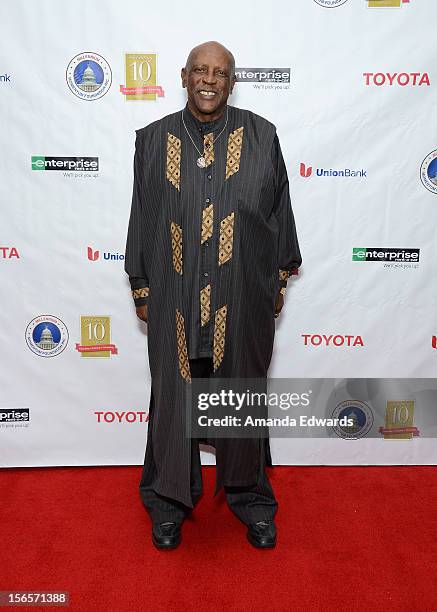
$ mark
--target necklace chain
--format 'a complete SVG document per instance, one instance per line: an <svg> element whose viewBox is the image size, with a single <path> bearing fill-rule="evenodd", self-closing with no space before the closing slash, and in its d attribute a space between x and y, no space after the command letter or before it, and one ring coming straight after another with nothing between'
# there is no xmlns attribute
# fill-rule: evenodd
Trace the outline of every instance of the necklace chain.
<svg viewBox="0 0 437 612"><path fill-rule="evenodd" d="M200 157L199 159L203 158L204 153L199 150L186 126L184 119L184 110L182 110L182 120L185 130L191 141L197 152L199 153ZM217 136L218 137L215 137L213 141L213 146L219 138L227 127L228 119L228 107L227 107L225 124L223 128Z"/></svg>

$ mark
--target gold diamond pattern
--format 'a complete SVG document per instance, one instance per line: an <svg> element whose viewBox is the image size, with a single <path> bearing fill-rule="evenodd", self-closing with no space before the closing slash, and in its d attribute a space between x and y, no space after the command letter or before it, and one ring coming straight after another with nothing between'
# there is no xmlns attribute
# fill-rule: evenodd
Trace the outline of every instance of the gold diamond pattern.
<svg viewBox="0 0 437 612"><path fill-rule="evenodd" d="M149 287L144 287L146 288L141 288L133 290L132 293L133 299L144 298L149 296Z"/></svg>
<svg viewBox="0 0 437 612"><path fill-rule="evenodd" d="M201 322L201 326L205 325L209 322L210 316L210 308L211 288L211 284L209 284L202 289L201 288L200 295L200 300Z"/></svg>
<svg viewBox="0 0 437 612"><path fill-rule="evenodd" d="M243 134L244 128L243 126L230 133L228 138L227 155L226 172L225 181L231 176L239 171L240 160L243 140Z"/></svg>
<svg viewBox="0 0 437 612"><path fill-rule="evenodd" d="M204 135L204 151L203 155L206 163L206 168L214 162L214 147L213 143L214 135L213 133L209 133Z"/></svg>
<svg viewBox="0 0 437 612"><path fill-rule="evenodd" d="M214 337L213 342L213 364L214 372L219 367L224 357L225 341L226 327L227 305L226 305L216 311L215 314Z"/></svg>
<svg viewBox="0 0 437 612"><path fill-rule="evenodd" d="M181 375L183 379L190 383L191 380L191 376L189 364L185 333L184 318L180 311L176 308L176 326L177 344L178 356L179 370Z"/></svg>
<svg viewBox="0 0 437 612"><path fill-rule="evenodd" d="M290 276L291 276L291 272L287 271L288 270L279 269L279 280L282 281L287 281Z"/></svg>
<svg viewBox="0 0 437 612"><path fill-rule="evenodd" d="M201 245L208 239L212 237L213 231L213 203L203 209L202 214Z"/></svg>
<svg viewBox="0 0 437 612"><path fill-rule="evenodd" d="M181 153L181 140L169 132L167 135L167 154L166 173L166 177L173 186L178 190L180 190L180 175Z"/></svg>
<svg viewBox="0 0 437 612"><path fill-rule="evenodd" d="M173 264L174 268L177 273L182 275L183 266L182 251L182 229L179 225L174 222L171 222L171 232L172 250Z"/></svg>
<svg viewBox="0 0 437 612"><path fill-rule="evenodd" d="M220 222L219 250L218 259L218 264L221 265L231 259L232 255L233 244L234 224L234 212L232 212Z"/></svg>

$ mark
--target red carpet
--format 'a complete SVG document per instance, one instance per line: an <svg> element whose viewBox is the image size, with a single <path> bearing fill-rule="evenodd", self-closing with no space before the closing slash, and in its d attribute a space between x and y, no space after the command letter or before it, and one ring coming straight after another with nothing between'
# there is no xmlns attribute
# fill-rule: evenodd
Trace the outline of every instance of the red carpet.
<svg viewBox="0 0 437 612"><path fill-rule="evenodd" d="M204 468L205 493L194 515L184 524L182 546L174 551L158 553L150 542L150 520L142 506L137 489L141 470L137 467L98 467L94 468L59 468L5 469L1 470L0 531L0 590L61 590L70 591L70 610L137 611L247 610L252 611L433 611L437 610L437 546L436 535L437 469L433 467L278 467L269 473L280 504L277 520L279 535L277 549L260 551L251 548L245 538L245 527L230 513L222 496L212 497L215 468Z"/></svg>

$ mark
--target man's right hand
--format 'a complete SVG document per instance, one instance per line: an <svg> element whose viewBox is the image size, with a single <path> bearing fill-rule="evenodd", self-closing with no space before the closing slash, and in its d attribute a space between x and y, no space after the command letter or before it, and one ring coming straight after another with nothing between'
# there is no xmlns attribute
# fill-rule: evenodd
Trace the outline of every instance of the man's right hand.
<svg viewBox="0 0 437 612"><path fill-rule="evenodd" d="M145 322L147 322L148 308L147 303L146 305L138 306L136 308L136 314L139 319Z"/></svg>

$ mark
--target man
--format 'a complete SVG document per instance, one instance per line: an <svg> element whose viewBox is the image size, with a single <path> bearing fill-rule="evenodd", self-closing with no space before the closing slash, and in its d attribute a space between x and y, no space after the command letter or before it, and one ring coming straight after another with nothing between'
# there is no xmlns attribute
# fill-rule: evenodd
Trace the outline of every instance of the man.
<svg viewBox="0 0 437 612"><path fill-rule="evenodd" d="M208 42L193 48L181 73L183 87L187 89L188 101L185 108L137 131L134 171L133 197L127 240L125 262L138 317L148 323L148 346L152 383L147 446L139 491L152 519L152 542L160 549L176 548L181 540L181 525L201 494L202 485L198 441L185 433L185 389L195 377L266 379L273 346L275 319L282 309L287 278L302 264L289 196L287 175L274 125L253 113L226 105L236 81L234 56L218 42ZM216 493L223 485L229 507L248 527L247 537L254 547L271 549L276 543L275 514L278 506L264 468L271 463L268 439L207 439L215 446L217 470Z"/></svg>

